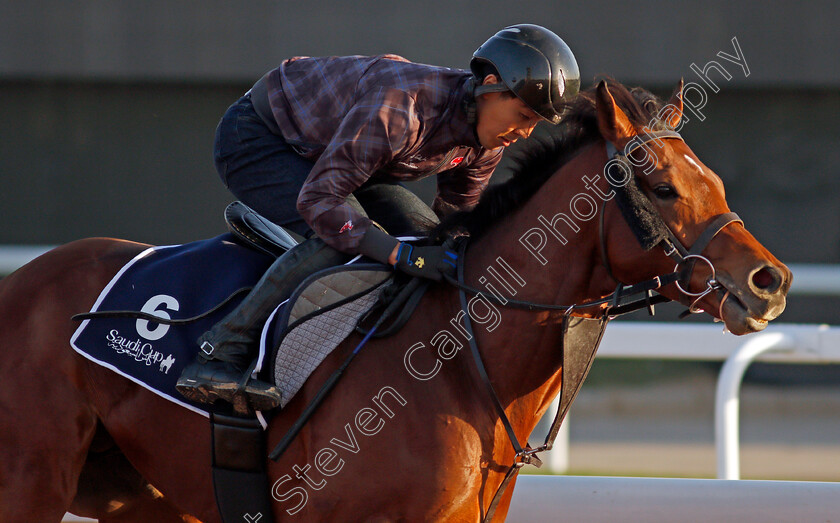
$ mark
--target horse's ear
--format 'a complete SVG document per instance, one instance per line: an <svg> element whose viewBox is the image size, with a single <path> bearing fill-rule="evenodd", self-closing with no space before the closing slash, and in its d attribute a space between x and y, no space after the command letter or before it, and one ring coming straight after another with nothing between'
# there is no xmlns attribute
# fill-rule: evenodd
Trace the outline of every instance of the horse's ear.
<svg viewBox="0 0 840 523"><path fill-rule="evenodd" d="M638 134L627 116L616 103L608 88L606 81L602 80L598 85L596 91L596 109L599 131L604 138L619 147L623 146L623 142Z"/></svg>
<svg viewBox="0 0 840 523"><path fill-rule="evenodd" d="M683 94L684 80L681 78L674 92L668 102L666 107L670 106L672 109L668 110L665 115L665 124L672 129L677 129L683 116L684 107L683 102Z"/></svg>

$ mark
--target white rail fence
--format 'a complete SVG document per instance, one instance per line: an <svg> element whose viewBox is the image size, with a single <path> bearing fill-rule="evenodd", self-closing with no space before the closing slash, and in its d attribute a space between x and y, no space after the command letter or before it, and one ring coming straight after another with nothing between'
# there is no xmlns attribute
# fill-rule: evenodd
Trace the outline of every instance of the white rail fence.
<svg viewBox="0 0 840 523"><path fill-rule="evenodd" d="M840 328L821 325L772 324L763 332L743 338L723 333L719 325L690 325L617 322L608 328L597 356L603 358L637 358L724 361L717 383L715 406L715 437L717 457L717 477L721 479L739 479L739 395L741 380L747 367L755 360L782 363L840 363Z"/></svg>
<svg viewBox="0 0 840 523"><path fill-rule="evenodd" d="M507 521L521 523L559 521L572 521L578 523L628 522L649 523L737 522L746 523L836 522L840 513L840 483L742 480L737 482L707 479L676 479L521 475L517 480Z"/></svg>
<svg viewBox="0 0 840 523"><path fill-rule="evenodd" d="M510 519L517 521L552 521L560 514L572 521L671 521L689 514L692 521L789 521L822 520L840 514L840 483L749 481L731 483L720 480L739 479L739 395L741 380L748 366L755 360L784 363L840 363L840 328L823 325L772 324L764 332L743 338L722 334L720 325L615 322L608 329L598 353L599 358L637 358L724 361L718 380L715 403L715 434L718 480L574 477L570 476L522 476L511 506ZM840 296L840 265L791 265L795 283L790 292L802 295ZM7 275L33 258L49 250L49 246L0 246L0 276ZM556 471L565 471L568 461L568 431L560 435L556 447L548 457L548 467ZM91 521L69 515L65 521Z"/></svg>

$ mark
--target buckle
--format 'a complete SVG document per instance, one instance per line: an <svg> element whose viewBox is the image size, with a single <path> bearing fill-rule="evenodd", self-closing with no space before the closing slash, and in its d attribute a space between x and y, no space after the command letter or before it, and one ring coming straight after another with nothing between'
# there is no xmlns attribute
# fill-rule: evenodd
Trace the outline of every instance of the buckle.
<svg viewBox="0 0 840 523"><path fill-rule="evenodd" d="M546 444L536 448L530 448L524 449L515 455L515 464L517 467L521 467L526 464L531 464L538 468L542 467L543 461L536 455L539 453L550 449Z"/></svg>
<svg viewBox="0 0 840 523"><path fill-rule="evenodd" d="M215 348L209 341L205 341L201 344L200 349L205 355L210 356L214 353L215 349ZM207 348L205 347L209 347L209 351Z"/></svg>

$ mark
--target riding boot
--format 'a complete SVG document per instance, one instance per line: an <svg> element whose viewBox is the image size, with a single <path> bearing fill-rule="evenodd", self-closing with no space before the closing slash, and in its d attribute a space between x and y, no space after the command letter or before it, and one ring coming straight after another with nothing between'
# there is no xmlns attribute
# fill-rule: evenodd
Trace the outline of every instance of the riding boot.
<svg viewBox="0 0 840 523"><path fill-rule="evenodd" d="M198 339L200 350L195 360L186 366L176 385L176 389L189 400L202 403L212 403L219 399L232 403L242 391L254 410L269 410L279 405L282 396L274 385L246 377L252 363L258 353L258 340L265 321L278 304L288 298L305 277L316 271L346 262L349 256L327 246L321 239L313 238L285 253L274 262L251 291L237 307Z"/></svg>

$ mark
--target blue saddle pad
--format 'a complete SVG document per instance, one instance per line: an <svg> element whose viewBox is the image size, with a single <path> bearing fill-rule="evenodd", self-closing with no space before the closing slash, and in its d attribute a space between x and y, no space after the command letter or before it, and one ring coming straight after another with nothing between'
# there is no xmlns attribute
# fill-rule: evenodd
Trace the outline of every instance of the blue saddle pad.
<svg viewBox="0 0 840 523"><path fill-rule="evenodd" d="M253 286L275 259L236 243L229 233L215 238L174 246L152 247L138 255L123 267L101 293L91 311L141 311L169 319L181 319L196 316L214 308L237 290ZM208 405L188 402L175 390L175 384L182 370L194 357L198 349L196 339L233 309L246 296L244 291L220 309L197 321L181 325L166 325L136 318L96 318L84 320L71 338L72 347L85 357L126 377L163 397L194 411L207 415Z"/></svg>

